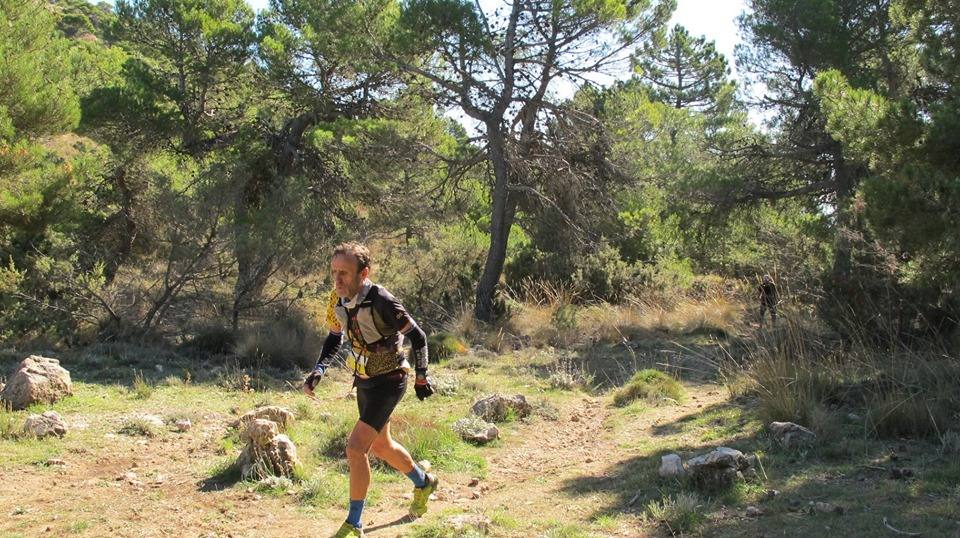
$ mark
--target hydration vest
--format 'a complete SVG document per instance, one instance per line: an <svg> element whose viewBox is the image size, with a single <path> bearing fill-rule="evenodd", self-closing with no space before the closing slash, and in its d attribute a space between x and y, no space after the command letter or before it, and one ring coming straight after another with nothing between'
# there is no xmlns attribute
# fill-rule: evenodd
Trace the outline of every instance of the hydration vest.
<svg viewBox="0 0 960 538"><path fill-rule="evenodd" d="M353 307L348 308L343 299L338 299L332 310L345 336L350 343L352 352L345 363L356 375L363 377L372 377L404 368L409 369L409 365L401 350L404 336L398 331L407 321L407 314L392 296L381 287L371 283L362 288Z"/></svg>

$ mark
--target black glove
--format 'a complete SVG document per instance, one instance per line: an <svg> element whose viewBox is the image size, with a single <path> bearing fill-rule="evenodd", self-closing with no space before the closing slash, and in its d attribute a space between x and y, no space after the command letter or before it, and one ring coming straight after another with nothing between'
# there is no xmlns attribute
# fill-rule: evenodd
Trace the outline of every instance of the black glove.
<svg viewBox="0 0 960 538"><path fill-rule="evenodd" d="M316 386L320 381L325 373L326 367L321 365L317 365L314 370L310 372L307 376L304 381L304 386L308 388L312 392Z"/></svg>
<svg viewBox="0 0 960 538"><path fill-rule="evenodd" d="M422 401L435 393L432 386L430 378L427 375L426 369L417 369L416 371L415 392L418 399Z"/></svg>

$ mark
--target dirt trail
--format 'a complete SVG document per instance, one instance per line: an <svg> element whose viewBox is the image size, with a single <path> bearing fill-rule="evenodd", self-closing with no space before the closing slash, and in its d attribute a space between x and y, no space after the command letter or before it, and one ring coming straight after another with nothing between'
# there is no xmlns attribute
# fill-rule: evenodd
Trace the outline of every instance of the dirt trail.
<svg viewBox="0 0 960 538"><path fill-rule="evenodd" d="M481 497L478 507L489 511L499 509L513 515L538 519L579 520L586 525L597 504L593 495L587 494L572 498L563 491L567 484L582 478L601 479L612 477L626 461L634 456L634 452L621 447L623 439L653 435L653 430L657 425L679 419L724 400L723 390L714 385L687 386L689 398L687 403L675 406L665 406L648 409L624 425L614 428L608 420L613 412L604 398L585 397L560 410L560 418L556 421L538 421L519 429L489 461L488 491ZM623 536L640 536L629 531L611 533Z"/></svg>
<svg viewBox="0 0 960 538"><path fill-rule="evenodd" d="M240 487L206 491L201 482L209 472L199 461L210 459L230 417L211 414L198 421L189 433L168 435L154 439L111 436L108 450L65 452L65 466L22 466L4 471L0 477L0 536L199 536L260 537L323 536L331 534L340 523L334 509L322 514L303 509L293 496L263 496ZM443 472L440 493L430 510L435 514L445 509L489 514L499 510L516 519L557 520L587 524L595 506L591 494L572 498L561 489L576 477L612 475L633 453L620 447L624 437L650 436L655 425L690 414L723 399L722 391L712 385L689 386L690 403L649 409L615 430L609 419L613 411L602 398L586 397L572 400L559 409L559 420L536 420L511 427L498 447L488 449L488 476L476 484L469 475ZM408 535L410 527L403 518L411 486L405 481L373 484L381 490L381 499L364 513L368 535L383 538ZM120 478L130 470L142 484L132 484ZM611 534L630 537L629 530Z"/></svg>

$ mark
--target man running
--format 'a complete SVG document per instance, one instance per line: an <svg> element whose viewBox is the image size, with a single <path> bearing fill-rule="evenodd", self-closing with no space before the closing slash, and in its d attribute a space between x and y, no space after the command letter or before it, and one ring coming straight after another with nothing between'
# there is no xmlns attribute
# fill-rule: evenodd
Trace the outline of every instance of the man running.
<svg viewBox="0 0 960 538"><path fill-rule="evenodd" d="M414 485L414 496L410 509L411 516L420 517L426 512L429 495L437 489L438 479L415 464L408 451L391 437L389 421L391 414L405 392L410 364L400 350L405 337L411 341L410 358L414 365L416 376L414 387L417 396L421 401L434 393L427 374L428 356L426 336L397 299L381 286L370 282L370 254L368 248L356 243L344 243L334 249L331 266L335 287L335 296L331 296L327 317L330 330L314 370L304 380L303 391L310 396L339 349L345 333L351 345L351 353L346 365L354 372L359 418L349 437L346 450L350 473L350 504L346 520L333 538L363 537L361 516L370 482L369 451L410 478Z"/></svg>

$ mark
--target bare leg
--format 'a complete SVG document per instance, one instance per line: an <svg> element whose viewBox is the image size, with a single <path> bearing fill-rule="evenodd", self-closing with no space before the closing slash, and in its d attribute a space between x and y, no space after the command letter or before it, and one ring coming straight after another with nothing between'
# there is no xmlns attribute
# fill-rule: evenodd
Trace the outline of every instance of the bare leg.
<svg viewBox="0 0 960 538"><path fill-rule="evenodd" d="M358 421L348 439L346 451L350 472L350 500L360 500L365 499L370 483L370 469L369 460L367 455L378 434L374 428L363 422Z"/></svg>
<svg viewBox="0 0 960 538"><path fill-rule="evenodd" d="M390 423L388 422L371 445L372 452L379 458L401 473L406 474L413 470L414 462L408 451L401 445L392 439L390 431Z"/></svg>

